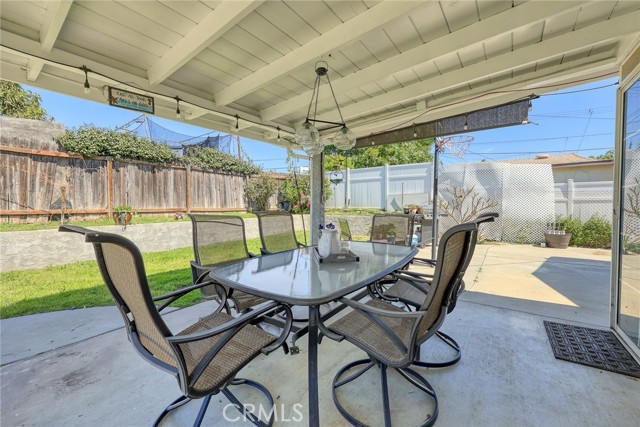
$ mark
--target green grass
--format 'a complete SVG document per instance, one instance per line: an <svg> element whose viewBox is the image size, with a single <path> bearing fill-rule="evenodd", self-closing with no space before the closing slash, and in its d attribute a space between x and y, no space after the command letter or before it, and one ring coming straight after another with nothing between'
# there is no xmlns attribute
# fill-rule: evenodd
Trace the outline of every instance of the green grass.
<svg viewBox="0 0 640 427"><path fill-rule="evenodd" d="M46 268L9 272L0 274L0 318L6 318L78 308L114 305L101 277L96 263L94 260ZM191 284L190 262L193 258L192 248L181 248L181 249L143 254L147 274L151 291L154 296L161 295ZM196 290L175 302L172 306L181 307L192 305L202 300L200 293ZM247 241L249 251L257 254L260 250L260 239L252 239Z"/></svg>
<svg viewBox="0 0 640 427"><path fill-rule="evenodd" d="M53 229L57 229L60 225L59 221L48 221L29 224L7 223L0 223L0 232L23 231L27 231ZM332 209L327 207L325 215L371 215L384 212L378 209L366 208ZM132 225L139 224L143 224L169 222L175 222L174 216L156 216L138 215L133 218ZM73 219L67 222L67 224L77 225L87 227L96 226L115 225L112 219L105 216L104 218L88 221L75 220ZM230 212L227 214L239 216L245 218L255 218L254 213L242 212ZM183 219L178 221L190 221L188 217L184 215Z"/></svg>

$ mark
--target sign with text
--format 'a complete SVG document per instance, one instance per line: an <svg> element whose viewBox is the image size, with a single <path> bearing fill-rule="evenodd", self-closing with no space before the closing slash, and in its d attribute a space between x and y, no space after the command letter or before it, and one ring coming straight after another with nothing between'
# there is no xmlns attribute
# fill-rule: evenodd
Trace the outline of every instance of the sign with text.
<svg viewBox="0 0 640 427"><path fill-rule="evenodd" d="M109 86L109 105L118 107L142 112L147 113L154 114L154 98L149 96L143 95Z"/></svg>

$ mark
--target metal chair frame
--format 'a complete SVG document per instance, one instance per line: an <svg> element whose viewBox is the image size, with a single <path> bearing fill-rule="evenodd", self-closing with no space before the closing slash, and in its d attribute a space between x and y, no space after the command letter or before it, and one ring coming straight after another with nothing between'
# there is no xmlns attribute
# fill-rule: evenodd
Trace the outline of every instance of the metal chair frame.
<svg viewBox="0 0 640 427"><path fill-rule="evenodd" d="M245 312L236 319L221 312L227 298L223 287L213 282L203 282L182 288L164 295L152 297L147 280L142 255L135 244L122 236L90 230L82 227L62 225L58 231L79 233L85 236L85 241L93 244L98 265L104 281L124 320L128 337L139 355L149 363L175 377L183 394L164 409L153 424L157 427L168 414L194 399L204 399L194 423L196 427L201 425L212 395L222 392L237 409L255 425L261 427L271 426L274 421L273 412L265 423L249 411L247 406L240 402L230 390L230 386L247 385L261 392L273 409L274 401L269 391L259 383L236 377L237 373L260 353L268 354L284 345L291 327L291 321L288 321L279 337L275 336L253 356L249 355L244 361L215 383L198 383L202 379L206 381L205 372L224 348L240 332L260 322L264 316L277 310L290 312L288 306L274 302L270 302ZM161 317L160 311L176 300L204 286L215 286L223 300L221 305L210 315L185 330L194 332L173 334ZM199 360L195 366L188 366L185 351L189 351L189 344L201 342L215 337L219 337ZM116 252L118 256L125 256L122 268L125 273L120 273L117 262L113 257ZM164 342L148 345L158 332ZM218 326L203 330L208 318ZM132 280L130 274L133 268L136 280ZM165 301L156 308L155 302ZM126 294L122 294L120 289L127 289ZM142 324L137 323L140 316Z"/></svg>

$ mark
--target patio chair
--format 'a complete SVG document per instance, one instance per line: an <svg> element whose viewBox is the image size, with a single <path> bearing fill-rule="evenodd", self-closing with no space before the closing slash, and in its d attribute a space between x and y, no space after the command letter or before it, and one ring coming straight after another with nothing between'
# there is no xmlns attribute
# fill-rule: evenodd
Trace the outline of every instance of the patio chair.
<svg viewBox="0 0 640 427"><path fill-rule="evenodd" d="M394 275L397 280L393 285L382 294L383 299L394 302L398 301L403 303L408 307L412 307L417 310L424 301L430 288L433 275L410 271L410 270L396 271ZM434 362L420 360L420 354L419 352L413 364L417 366L432 368L437 368L450 366L458 362L461 357L461 350L459 345L453 338L441 331L437 331L436 336L455 351L454 356L446 361ZM456 287L456 292L453 296L449 304L448 309L449 314L455 308L457 301L457 297L465 291L464 275L472 259L477 241L478 237L478 228L471 235L470 246L463 264L459 278L460 282ZM478 227L483 223L492 222L499 216L497 213L488 213L479 216L472 222ZM436 264L435 260L427 260L431 263Z"/></svg>
<svg viewBox="0 0 640 427"><path fill-rule="evenodd" d="M366 352L369 358L350 363L339 370L333 381L333 398L339 412L353 425L365 425L347 410L338 397L338 389L360 377L363 373L375 366L380 368L382 395L382 402L385 426L391 426L391 417L387 376L387 368L391 367L412 385L427 395L432 404L432 414L422 426L430 426L436 421L438 414L438 402L435 390L425 378L410 368L414 361L421 345L435 334L445 319L450 303L454 299L473 236L478 226L474 223L466 223L451 228L443 236L438 251L437 261L432 284L426 297L417 311L408 312L388 302L376 299L362 303L345 298L340 300L354 310L328 326L321 325L321 329L326 336L339 341L345 339ZM345 374L358 367L355 373Z"/></svg>
<svg viewBox="0 0 640 427"><path fill-rule="evenodd" d="M340 231L340 240L352 241L352 234L347 219L343 218L339 218L338 220Z"/></svg>
<svg viewBox="0 0 640 427"><path fill-rule="evenodd" d="M415 216L404 214L375 214L372 219L372 223L370 241L374 242L410 246L412 242Z"/></svg>
<svg viewBox="0 0 640 427"><path fill-rule="evenodd" d="M253 213L257 216L262 247L260 253L265 254L276 253L295 249L306 245L297 241L293 220L291 213L284 211L258 211Z"/></svg>
<svg viewBox="0 0 640 427"><path fill-rule="evenodd" d="M197 284L208 280L208 274L213 267L230 262L246 259L252 256L249 252L246 245L244 220L240 216L200 214L189 214L192 224L192 233L193 247L195 260L191 264L193 283ZM228 298L227 302L232 301L235 309L238 313L249 307L264 303L265 299L241 291L225 288ZM214 285L199 288L205 299L219 299Z"/></svg>
<svg viewBox="0 0 640 427"><path fill-rule="evenodd" d="M237 377L238 372L259 354L268 354L283 345L291 327L290 320L279 337L266 332L254 325L260 322L262 317L276 310L290 310L287 306L270 301L235 318L222 311L222 304L212 313L178 333L173 333L161 317L160 311L181 297L204 286L217 286L213 282L204 282L182 288L162 296L152 297L145 271L142 255L135 244L122 236L90 230L82 227L63 225L58 230L85 235L85 241L93 244L98 265L104 281L122 315L129 339L140 356L151 364L175 377L182 395L168 406L156 419L154 426L158 426L169 413L194 399L204 399L193 426L200 426L212 396L221 392L238 410L246 412L251 422L258 426L271 426L274 420L273 415L265 422L249 412L247 406L239 402L228 387L244 385L249 386L260 392L273 409L273 398L265 387L254 381ZM220 285L216 287L223 302L226 298L224 290ZM154 303L164 301L158 308Z"/></svg>

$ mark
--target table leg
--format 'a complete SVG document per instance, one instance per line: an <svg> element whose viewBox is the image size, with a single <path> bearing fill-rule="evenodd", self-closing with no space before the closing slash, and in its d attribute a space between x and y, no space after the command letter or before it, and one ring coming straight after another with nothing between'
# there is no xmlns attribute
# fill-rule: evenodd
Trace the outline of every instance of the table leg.
<svg viewBox="0 0 640 427"><path fill-rule="evenodd" d="M311 427L319 427L320 423L319 418L318 374L318 330L319 306L309 306L308 338L308 378L309 406L308 410L309 416L309 421L308 425Z"/></svg>

